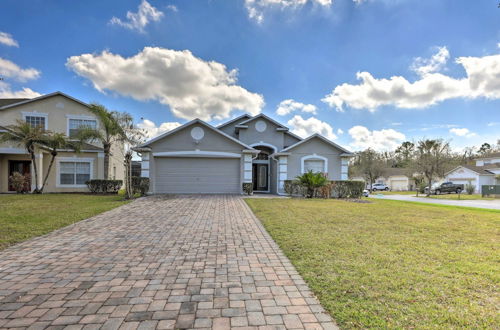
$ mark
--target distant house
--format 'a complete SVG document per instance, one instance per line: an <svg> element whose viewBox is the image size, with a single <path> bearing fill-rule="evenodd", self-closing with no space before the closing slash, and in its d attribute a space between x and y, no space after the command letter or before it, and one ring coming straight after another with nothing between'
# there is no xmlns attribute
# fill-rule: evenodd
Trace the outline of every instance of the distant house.
<svg viewBox="0 0 500 330"><path fill-rule="evenodd" d="M481 185L491 185L500 184L500 180L496 180L496 176L500 174L500 152L499 152L480 157L475 159L475 165L461 165L450 171L445 174L446 181L450 181L457 184L471 184L475 186L475 193L481 193Z"/></svg>
<svg viewBox="0 0 500 330"><path fill-rule="evenodd" d="M412 179L408 177L406 173L407 169L401 168L387 168L383 170L384 174L376 179L374 183L381 183L387 185L391 191L406 191L414 189L414 183ZM358 176L353 176L350 180L359 181L365 181L364 177Z"/></svg>

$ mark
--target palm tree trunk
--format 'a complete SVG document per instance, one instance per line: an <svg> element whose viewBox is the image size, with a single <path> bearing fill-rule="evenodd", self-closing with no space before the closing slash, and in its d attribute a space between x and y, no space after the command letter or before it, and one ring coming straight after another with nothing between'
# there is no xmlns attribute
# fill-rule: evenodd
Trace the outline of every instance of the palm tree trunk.
<svg viewBox="0 0 500 330"><path fill-rule="evenodd" d="M35 188L33 192L34 193L39 193L38 184L38 172L36 162L35 153L33 150L29 150L30 155L33 166L35 181Z"/></svg>
<svg viewBox="0 0 500 330"><path fill-rule="evenodd" d="M47 172L44 179L42 186L40 189L40 193L43 193L44 188L48 180L49 175L54 162L57 155L57 153L52 153L52 156L51 161L47 170Z"/></svg>
<svg viewBox="0 0 500 330"><path fill-rule="evenodd" d="M104 179L107 180L109 179L109 167L110 151L111 145L108 143L104 143Z"/></svg>

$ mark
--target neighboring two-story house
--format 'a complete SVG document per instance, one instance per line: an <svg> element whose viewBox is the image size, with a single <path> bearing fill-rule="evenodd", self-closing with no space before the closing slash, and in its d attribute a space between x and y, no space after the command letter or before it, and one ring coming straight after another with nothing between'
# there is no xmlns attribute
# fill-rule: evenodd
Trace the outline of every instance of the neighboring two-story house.
<svg viewBox="0 0 500 330"><path fill-rule="evenodd" d="M303 139L290 132L288 128L261 113L256 116L243 115L216 127L197 119L150 140L136 149L142 156L142 175L150 178L150 193L242 193L242 183L252 183L255 192L284 194L284 181L294 179L299 175L310 170L325 173L332 180L348 180L348 159L354 155L349 151L318 134Z"/></svg>
<svg viewBox="0 0 500 330"><path fill-rule="evenodd" d="M63 133L70 137L74 137L80 127L90 127L100 129L100 121L89 109L89 105L72 97L60 92L56 92L31 99L0 99L0 130L15 124L17 120L22 120L50 131ZM102 146L97 142L90 142L83 145L81 152L77 153L71 150L59 150L44 192L83 192L88 191L85 181L92 179L104 179L104 155ZM29 156L24 148L14 143L2 143L0 147L0 193L12 191L8 178L14 172L19 172L25 175L29 174L32 178L32 186L34 186L33 170ZM109 173L110 178L123 179L124 175L123 154L123 145L115 145L112 149L110 160ZM39 172L38 185L40 186L49 166L51 157L49 151L37 145L36 152L36 164Z"/></svg>
<svg viewBox="0 0 500 330"><path fill-rule="evenodd" d="M475 159L475 165L462 165L445 174L446 180L458 184L471 184L475 186L475 192L480 194L482 185L491 185L500 184L500 180L495 178L500 174L500 152L496 152Z"/></svg>

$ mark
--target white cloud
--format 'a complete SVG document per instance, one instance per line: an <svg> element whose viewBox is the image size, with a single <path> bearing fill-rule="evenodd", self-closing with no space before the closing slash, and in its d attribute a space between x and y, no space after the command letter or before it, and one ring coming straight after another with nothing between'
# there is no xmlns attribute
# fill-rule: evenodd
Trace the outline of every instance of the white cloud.
<svg viewBox="0 0 500 330"><path fill-rule="evenodd" d="M500 122L490 122L486 125L489 127L494 127L492 126L500 125Z"/></svg>
<svg viewBox="0 0 500 330"><path fill-rule="evenodd" d="M372 111L381 106L394 106L398 108L425 108L443 101L456 98L477 98L500 99L500 55L495 55L480 57L458 57L455 62L463 66L466 72L466 77L458 79L434 71L441 69L448 55L441 47L437 54L428 60L419 60L421 66L413 66L413 69L421 74L420 79L412 82L401 76L379 79L375 78L368 72L357 72L357 78L362 82L356 85L345 83L334 88L330 94L321 100L339 111L344 111L344 105L356 109L365 109Z"/></svg>
<svg viewBox="0 0 500 330"><path fill-rule="evenodd" d="M337 131L338 136L339 135L341 135L345 132L343 130L339 128Z"/></svg>
<svg viewBox="0 0 500 330"><path fill-rule="evenodd" d="M321 121L317 118L313 117L307 119L303 119L301 115L296 115L288 121L288 124L291 128L293 133L305 138L313 134L317 133L331 140L338 138L334 133L333 129L328 123Z"/></svg>
<svg viewBox="0 0 500 330"><path fill-rule="evenodd" d="M0 77L10 78L22 82L39 78L41 72L33 68L24 69L20 67L16 64L6 59L0 58Z"/></svg>
<svg viewBox="0 0 500 330"><path fill-rule="evenodd" d="M437 53L432 56L432 57L428 59L420 57L415 58L413 63L410 68L420 76L424 76L430 73L438 72L443 69L447 62L450 56L448 49L445 47L437 47Z"/></svg>
<svg viewBox="0 0 500 330"><path fill-rule="evenodd" d="M281 10L288 9L296 9L301 7L308 3L308 2L314 4L324 7L330 7L334 0L245 0L245 6L248 12L249 18L253 19L259 23L261 23L264 19L264 11L271 9L277 9Z"/></svg>
<svg viewBox="0 0 500 330"><path fill-rule="evenodd" d="M19 46L18 42L14 39L13 38L11 34L4 32L0 31L0 44L3 44L9 46L15 47L19 47Z"/></svg>
<svg viewBox="0 0 500 330"><path fill-rule="evenodd" d="M469 129L465 128L452 128L448 131L451 133L457 136L464 137L472 137L476 135L476 134L472 132L471 133Z"/></svg>
<svg viewBox="0 0 500 330"><path fill-rule="evenodd" d="M398 122L394 122L390 124L393 126L400 126L404 123Z"/></svg>
<svg viewBox="0 0 500 330"><path fill-rule="evenodd" d="M41 96L41 94L32 90L32 89L24 87L20 90L16 91L12 91L10 85L2 81L0 81L0 98L32 98L36 97Z"/></svg>
<svg viewBox="0 0 500 330"><path fill-rule="evenodd" d="M138 7L138 11L135 13L128 10L126 15L127 19L126 20L122 20L116 17L111 17L110 24L118 25L126 28L140 32L144 32L144 28L151 22L155 22L160 21L164 14L164 13L158 10L145 0L143 0Z"/></svg>
<svg viewBox="0 0 500 330"><path fill-rule="evenodd" d="M166 8L174 12L178 12L178 8L174 5L168 5Z"/></svg>
<svg viewBox="0 0 500 330"><path fill-rule="evenodd" d="M225 65L214 61L205 61L196 57L189 50L179 51L162 48L147 47L134 56L126 58L119 55L104 51L100 54L85 54L70 57L65 65L77 74L90 80L96 89L102 92L109 90L142 101L155 100L170 107L173 114L177 117L185 119L199 118L205 120L220 120L230 117L232 110L238 110L245 111L253 115L259 114L264 104L263 96L250 92L237 84L237 70L228 71Z"/></svg>
<svg viewBox="0 0 500 330"><path fill-rule="evenodd" d="M177 122L165 122L161 124L159 125L161 126L156 126L156 124L150 120L146 119L144 119L136 126L141 129L142 129L145 134L147 139L149 139L157 136L161 134L172 130L182 125L181 123Z"/></svg>
<svg viewBox="0 0 500 330"><path fill-rule="evenodd" d="M316 114L317 107L314 105L310 104L306 104L298 102L292 99L288 99L283 101L278 105L276 113L279 115L284 116L289 114L295 111L299 111L309 113Z"/></svg>
<svg viewBox="0 0 500 330"><path fill-rule="evenodd" d="M378 151L387 150L393 150L405 140L406 138L404 134L393 129L389 129L375 130L371 131L367 128L363 126L358 126L351 127L348 132L354 141L351 144L352 147L360 150L370 148Z"/></svg>

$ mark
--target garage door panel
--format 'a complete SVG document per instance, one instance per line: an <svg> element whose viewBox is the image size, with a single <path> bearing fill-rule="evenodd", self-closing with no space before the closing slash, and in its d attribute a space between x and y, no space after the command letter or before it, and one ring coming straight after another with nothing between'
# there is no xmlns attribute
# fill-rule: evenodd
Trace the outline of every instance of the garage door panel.
<svg viewBox="0 0 500 330"><path fill-rule="evenodd" d="M156 175L155 180L155 188L157 193L240 193L240 159L201 158L157 158L155 161L155 171Z"/></svg>

